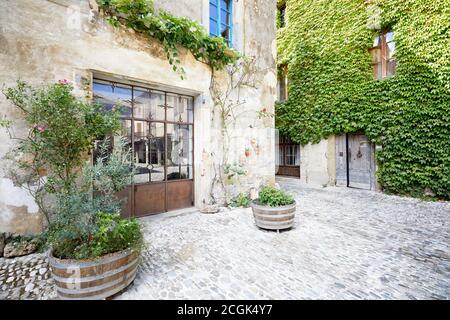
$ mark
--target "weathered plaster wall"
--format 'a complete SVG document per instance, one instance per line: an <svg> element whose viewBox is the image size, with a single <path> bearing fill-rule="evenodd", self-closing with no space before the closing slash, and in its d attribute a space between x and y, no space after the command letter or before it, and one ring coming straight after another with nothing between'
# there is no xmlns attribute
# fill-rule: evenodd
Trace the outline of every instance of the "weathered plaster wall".
<svg viewBox="0 0 450 320"><path fill-rule="evenodd" d="M155 9L157 10L161 9L169 11L174 14L178 16L185 17L198 21L199 23L203 23L203 9L206 5L208 10L209 6L209 1L205 2L204 0L159 0L154 1ZM207 23L204 24L207 25Z"/></svg>
<svg viewBox="0 0 450 320"><path fill-rule="evenodd" d="M303 182L315 185L335 185L336 173L335 167L336 163L335 148L335 137L332 136L327 139L322 140L316 144L310 144L303 146L301 146L300 178Z"/></svg>
<svg viewBox="0 0 450 320"><path fill-rule="evenodd" d="M1 0L0 5L0 85L13 86L17 78L36 85L55 82L64 78L74 81L79 97L89 96L89 81L95 71L121 76L143 82L153 86L189 93L195 96L195 197L198 208L209 201L209 187L212 175L212 165L218 153L219 145L211 136L215 133L215 124L211 124L210 70L208 66L195 60L190 53L184 52L181 58L188 80L181 80L166 60L161 45L155 41L148 40L128 30L116 30L101 20L90 23L89 1L57 0ZM245 112L237 121L235 131L245 141L234 144L230 153L238 161L243 161L249 173L242 186L244 188L267 181L274 182L274 137L265 134L273 128L273 118L258 120L256 112L264 107L273 112L276 82L275 67L275 0L265 0L235 1L235 40L233 46L248 55L256 58L259 71L256 76L259 88L241 92L245 102L240 106ZM0 231L13 231L23 233L33 233L39 230L42 219L30 197L9 179L0 160L0 174L2 178L0 188ZM156 7L163 7L176 14L180 13L208 24L209 7L206 0L164 1L155 1ZM18 120L14 128L15 132L23 131L24 127L11 105L0 95L1 113ZM252 138L257 138L261 153L243 159L244 149ZM12 143L5 131L0 130L0 158L8 151ZM256 123L262 131L246 130ZM14 201L9 197L14 193Z"/></svg>

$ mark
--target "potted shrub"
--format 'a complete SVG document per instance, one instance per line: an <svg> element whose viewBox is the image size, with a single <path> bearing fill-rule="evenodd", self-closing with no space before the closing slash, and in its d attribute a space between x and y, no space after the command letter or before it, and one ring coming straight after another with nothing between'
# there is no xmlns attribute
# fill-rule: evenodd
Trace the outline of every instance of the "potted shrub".
<svg viewBox="0 0 450 320"><path fill-rule="evenodd" d="M110 296L126 287L135 278L140 250L143 242L140 227L137 221L133 219L127 220L120 217L121 202L115 194L130 184L133 174L130 149L125 149L125 142L115 139L115 145L111 152L107 141L101 144L99 156L94 164L85 165L88 153L93 149L96 141L120 131L120 106L107 111L100 105L81 100L72 94L73 87L68 80L61 80L57 83L36 88L19 81L16 86L2 90L6 97L21 113L28 127L25 136L15 137L11 128L14 123L10 120L0 120L0 125L7 128L12 138L18 141L9 156L16 168L10 170L15 183L28 189L46 220L47 228L42 237L50 248L49 259L58 294L61 298L72 299L98 299Z"/></svg>
<svg viewBox="0 0 450 320"><path fill-rule="evenodd" d="M134 279L136 275L143 238L138 221L134 219L125 219L120 216L121 201L117 198L116 194L131 182L131 176L129 150L124 157L122 144L115 147L111 155L107 154L107 148L103 145L101 155L93 166L89 165L84 168L81 182L70 190L57 194L57 216L48 229L49 259L52 275L56 283L58 296L64 299L101 299L111 296L127 287Z"/></svg>
<svg viewBox="0 0 450 320"><path fill-rule="evenodd" d="M256 224L259 228L279 231L280 230L291 228L294 223L296 208L296 203L293 197L282 190L279 190L273 187L267 186L261 189L259 193L259 197L252 202L251 205Z"/></svg>

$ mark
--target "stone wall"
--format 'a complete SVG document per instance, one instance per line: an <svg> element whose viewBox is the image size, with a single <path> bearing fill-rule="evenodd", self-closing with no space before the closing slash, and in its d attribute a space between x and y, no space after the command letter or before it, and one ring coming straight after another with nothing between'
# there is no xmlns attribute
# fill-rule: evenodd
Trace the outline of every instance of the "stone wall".
<svg viewBox="0 0 450 320"><path fill-rule="evenodd" d="M332 136L327 139L322 140L316 144L308 144L304 146L301 146L300 165L300 177L301 181L314 185L335 185L336 177L336 167L335 144L335 137Z"/></svg>
<svg viewBox="0 0 450 320"><path fill-rule="evenodd" d="M195 167L195 203L198 208L210 201L209 194L213 168L220 154L220 144L211 136L217 133L218 124L212 121L212 100L209 92L211 72L206 64L196 61L189 52L183 51L181 57L182 64L186 72L187 80L183 80L174 72L166 59L161 45L156 41L151 41L129 30L113 28L100 18L94 19L87 0L2 0L0 4L0 86L13 86L18 78L34 85L41 85L55 82L59 79L68 79L75 83L76 94L83 98L91 98L91 82L94 75L99 73L133 80L155 87L195 95L195 145L194 149ZM233 160L242 162L248 173L240 187L244 189L274 180L274 163L273 118L259 119L256 112L266 107L268 112L273 112L276 82L275 63L275 0L255 0L251 1L233 1L234 6L233 23L234 47L246 55L255 57L258 71L254 73L259 86L241 92L241 113L232 130L239 138L228 152ZM0 230L25 234L39 232L43 219L38 212L32 198L22 188L13 184L0 159ZM155 7L166 9L177 15L184 15L197 20L207 27L209 19L209 6L207 0L162 1L156 0ZM0 93L1 114L17 120L13 128L16 133L25 133L20 117ZM0 130L0 158L10 149L13 143L5 131ZM249 157L243 157L245 147L249 146L256 138L259 152ZM227 78L224 73L216 75L219 82L226 83Z"/></svg>

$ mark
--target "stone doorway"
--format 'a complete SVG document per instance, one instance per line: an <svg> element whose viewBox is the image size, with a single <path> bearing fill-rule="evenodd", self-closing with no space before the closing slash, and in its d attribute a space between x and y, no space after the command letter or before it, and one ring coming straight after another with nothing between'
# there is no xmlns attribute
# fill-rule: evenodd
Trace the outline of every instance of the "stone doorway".
<svg viewBox="0 0 450 320"><path fill-rule="evenodd" d="M343 134L336 137L336 185L371 190L375 190L376 185L375 174L375 160L374 153L375 149L373 144L368 141L367 137L363 134Z"/></svg>

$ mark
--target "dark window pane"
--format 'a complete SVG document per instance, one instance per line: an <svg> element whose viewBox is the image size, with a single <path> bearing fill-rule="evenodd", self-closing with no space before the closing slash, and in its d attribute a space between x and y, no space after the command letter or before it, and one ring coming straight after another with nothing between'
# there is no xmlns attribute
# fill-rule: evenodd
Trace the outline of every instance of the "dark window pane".
<svg viewBox="0 0 450 320"><path fill-rule="evenodd" d="M167 180L184 179L188 177L183 175L182 167L184 167L192 167L193 161L193 134L192 125L183 125L167 124ZM187 168L185 168L183 173L188 173Z"/></svg>
<svg viewBox="0 0 450 320"><path fill-rule="evenodd" d="M122 120L121 123L122 123L121 132L121 136L126 138L129 143L131 148L131 120Z"/></svg>
<svg viewBox="0 0 450 320"><path fill-rule="evenodd" d="M374 79L376 79L377 80L382 78L382 64L380 63L376 64L374 64L373 67L373 73Z"/></svg>
<svg viewBox="0 0 450 320"><path fill-rule="evenodd" d="M229 39L229 28L227 26L221 25L222 29L221 27L221 36L228 41Z"/></svg>
<svg viewBox="0 0 450 320"><path fill-rule="evenodd" d="M133 147L134 155L134 163L136 171L134 178L135 183L144 183L149 181L150 177L149 165L148 148L148 137L149 135L148 128L149 130L148 123L144 121L134 121L134 149Z"/></svg>
<svg viewBox="0 0 450 320"><path fill-rule="evenodd" d="M167 121L178 121L178 119L176 119L176 116L178 109L179 100L177 95L169 94L167 94Z"/></svg>
<svg viewBox="0 0 450 320"><path fill-rule="evenodd" d="M221 23L225 25L229 25L229 13L227 11L223 10L221 10Z"/></svg>
<svg viewBox="0 0 450 320"><path fill-rule="evenodd" d="M394 55L395 51L395 44L394 42L390 42L388 43L387 44L387 49L386 47L387 53L387 59L392 59Z"/></svg>
<svg viewBox="0 0 450 320"><path fill-rule="evenodd" d="M231 0L220 0L221 2L221 9L225 9L229 11L230 11L231 7L230 6Z"/></svg>
<svg viewBox="0 0 450 320"><path fill-rule="evenodd" d="M181 166L181 179L193 179L193 171L192 166Z"/></svg>
<svg viewBox="0 0 450 320"><path fill-rule="evenodd" d="M120 106L122 110L121 115L127 117L131 117L132 113L132 108L131 104L132 96L132 91L131 87L119 85L117 85L113 87L113 93L115 104L116 105Z"/></svg>
<svg viewBox="0 0 450 320"><path fill-rule="evenodd" d="M178 129L178 135L180 143L178 149L179 147L179 154L180 156L179 161L181 165L193 165L193 134L192 125L180 125Z"/></svg>
<svg viewBox="0 0 450 320"><path fill-rule="evenodd" d="M395 74L396 66L396 61L394 60L389 60L387 66L387 76L391 76Z"/></svg>
<svg viewBox="0 0 450 320"><path fill-rule="evenodd" d="M134 117L137 118L151 119L151 112L150 93L148 90L135 88L134 93Z"/></svg>
<svg viewBox="0 0 450 320"><path fill-rule="evenodd" d="M122 110L122 116L131 117L131 97L132 99L131 87L118 85L115 85L98 80L94 82L93 86L94 96L94 100L104 106L106 110L112 110L116 106L121 106Z"/></svg>
<svg viewBox="0 0 450 320"><path fill-rule="evenodd" d="M156 120L165 120L165 95L163 92L153 91L151 93L151 118L149 119Z"/></svg>
<svg viewBox="0 0 450 320"><path fill-rule="evenodd" d="M390 42L393 41L394 35L394 33L392 32L387 32L386 35L386 42Z"/></svg>
<svg viewBox="0 0 450 320"><path fill-rule="evenodd" d="M286 5L284 5L279 9L280 21L280 27L284 27L285 25L285 21L286 17L285 19L286 9Z"/></svg>
<svg viewBox="0 0 450 320"><path fill-rule="evenodd" d="M381 62L381 49L379 48L374 48L370 50L370 51L372 58L372 63L377 63Z"/></svg>
<svg viewBox="0 0 450 320"><path fill-rule="evenodd" d="M194 119L194 113L193 111L194 101L192 97L187 97L187 105L188 121L189 123L193 123Z"/></svg>
<svg viewBox="0 0 450 320"><path fill-rule="evenodd" d="M180 122L188 122L188 108L189 106L187 98L172 94L167 94L167 121Z"/></svg>
<svg viewBox="0 0 450 320"><path fill-rule="evenodd" d="M216 6L212 4L210 4L210 18L216 20L216 21L218 20L218 16L217 16L218 11Z"/></svg>
<svg viewBox="0 0 450 320"><path fill-rule="evenodd" d="M285 157L284 148L285 147L281 146L279 148L279 165L284 165L285 163Z"/></svg>
<svg viewBox="0 0 450 320"><path fill-rule="evenodd" d="M93 95L94 101L98 102L104 106L105 110L112 110L112 108L115 103L115 98L114 98L112 85L98 82L94 82L93 85Z"/></svg>
<svg viewBox="0 0 450 320"><path fill-rule="evenodd" d="M167 124L167 158L166 162L167 168L167 180L175 180L180 178L179 145L180 144L178 134L178 125L172 124Z"/></svg>
<svg viewBox="0 0 450 320"><path fill-rule="evenodd" d="M218 31L218 23L212 20L210 20L210 35L214 36L218 36L219 32Z"/></svg>
<svg viewBox="0 0 450 320"><path fill-rule="evenodd" d="M373 47L377 47L381 46L381 36L378 35L374 38Z"/></svg>
<svg viewBox="0 0 450 320"><path fill-rule="evenodd" d="M164 123L150 122L149 151L149 155L151 175L151 181L163 181L165 175L164 171L165 157L165 148L164 127Z"/></svg>

